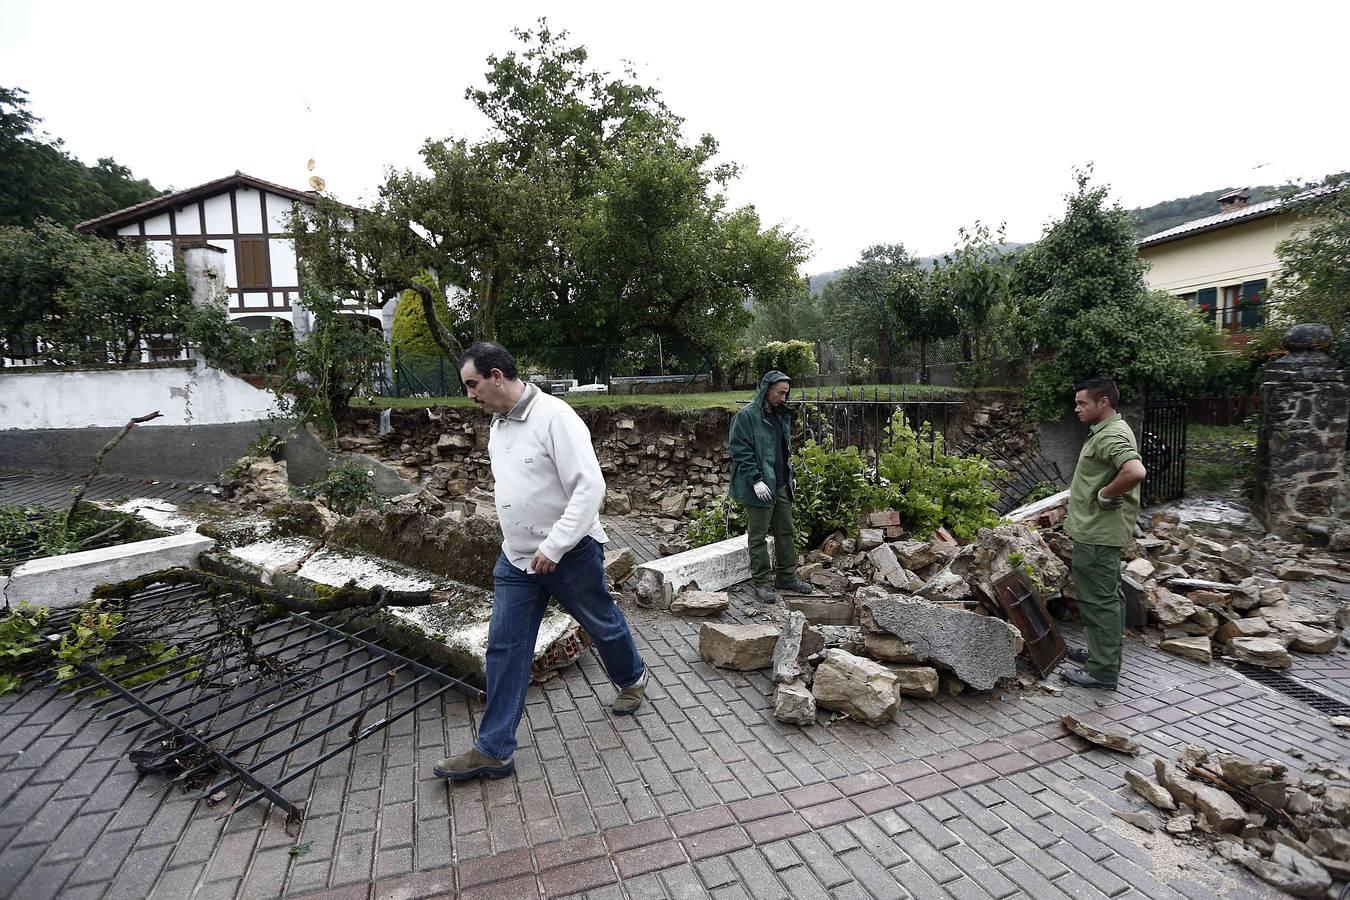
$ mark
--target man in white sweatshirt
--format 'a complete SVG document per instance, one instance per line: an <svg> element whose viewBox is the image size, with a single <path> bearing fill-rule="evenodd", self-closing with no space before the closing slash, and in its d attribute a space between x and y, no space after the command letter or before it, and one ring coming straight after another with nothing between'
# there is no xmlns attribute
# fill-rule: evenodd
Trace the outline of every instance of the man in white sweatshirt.
<svg viewBox="0 0 1350 900"><path fill-rule="evenodd" d="M458 781L482 777L499 778L514 773L515 734L523 713L538 632L550 595L587 631L611 681L620 689L610 709L617 715L634 714L643 701L648 677L627 622L609 593L602 555L607 536L598 518L605 498L605 485L587 427L568 404L519 379L513 355L496 343L480 342L471 345L460 358L460 375L469 397L491 414L489 452L495 484L495 504L503 534L502 552L494 569L494 602L489 626L486 665L486 703L475 745L463 754L441 760L433 769L439 776Z"/></svg>

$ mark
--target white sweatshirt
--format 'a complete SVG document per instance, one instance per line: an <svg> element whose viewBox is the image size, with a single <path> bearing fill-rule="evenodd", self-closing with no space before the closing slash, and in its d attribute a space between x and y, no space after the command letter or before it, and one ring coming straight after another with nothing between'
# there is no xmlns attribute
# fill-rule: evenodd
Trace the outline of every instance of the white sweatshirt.
<svg viewBox="0 0 1350 900"><path fill-rule="evenodd" d="M511 413L494 416L490 428L489 452L495 484L495 504L503 534L503 551L512 565L523 571L531 572L531 561L536 549L557 563L587 535L604 544L609 540L599 520L607 488L586 426L569 404L530 385Z"/></svg>

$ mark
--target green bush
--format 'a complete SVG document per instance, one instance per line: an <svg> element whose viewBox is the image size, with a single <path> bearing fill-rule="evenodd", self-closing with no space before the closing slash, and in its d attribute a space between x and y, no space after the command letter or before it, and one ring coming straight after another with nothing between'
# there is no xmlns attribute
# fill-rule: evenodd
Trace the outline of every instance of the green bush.
<svg viewBox="0 0 1350 900"><path fill-rule="evenodd" d="M797 485L794 514L798 546L813 546L834 531L856 534L858 519L869 510L893 508L899 512L902 525L917 536L924 537L944 525L959 539L972 540L980 528L996 526L999 518L990 510L999 497L993 487L998 471L983 458L964 458L947 452L942 439L927 425L917 432L906 423L903 413L897 413L892 425L893 439L873 471L857 447L830 450L809 440L792 456ZM702 546L746 531L745 508L724 495L695 517L687 533L692 546Z"/></svg>
<svg viewBox="0 0 1350 900"><path fill-rule="evenodd" d="M390 349L404 361L434 359L444 356L444 352L433 338L427 323L421 297L414 290L406 290L400 294L390 335ZM437 296L435 307L443 328L449 330L453 319L447 302L439 286L428 276L423 275L416 279L430 287Z"/></svg>
<svg viewBox="0 0 1350 900"><path fill-rule="evenodd" d="M296 493L310 500L319 500L335 512L344 515L352 515L360 508L366 506L380 507L381 499L374 489L373 472L350 462L345 462L329 469L324 478L305 486L294 489Z"/></svg>
<svg viewBox="0 0 1350 900"><path fill-rule="evenodd" d="M748 524L744 505L734 500L728 495L722 495L695 516L688 529L687 537L692 547L696 547L714 543L745 532Z"/></svg>
<svg viewBox="0 0 1350 900"><path fill-rule="evenodd" d="M998 472L988 461L978 457L961 457L947 452L941 435L935 434L926 422L918 432L908 425L903 412L896 412L892 422L892 441L878 460L879 484L874 488L870 509L893 508L899 512L902 524L915 536L926 536L940 526L945 526L960 540L972 540L980 529L996 525L999 518L990 511L999 498L993 487Z"/></svg>
<svg viewBox="0 0 1350 900"><path fill-rule="evenodd" d="M756 349L753 354L754 368L759 377L773 369L783 372L792 378L815 373L818 367L811 344L798 340L782 342L769 342Z"/></svg>
<svg viewBox="0 0 1350 900"><path fill-rule="evenodd" d="M794 505L794 519L799 545L814 546L834 531L855 532L860 515L868 504L874 490L868 479L867 462L855 446L831 451L809 440L793 457L794 469L797 476L797 490Z"/></svg>

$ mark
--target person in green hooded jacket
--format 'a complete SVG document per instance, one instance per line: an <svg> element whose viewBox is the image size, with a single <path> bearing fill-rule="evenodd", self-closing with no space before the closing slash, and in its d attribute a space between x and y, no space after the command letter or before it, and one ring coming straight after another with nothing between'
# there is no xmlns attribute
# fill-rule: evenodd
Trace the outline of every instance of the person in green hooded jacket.
<svg viewBox="0 0 1350 900"><path fill-rule="evenodd" d="M730 428L729 444L731 456L731 497L747 506L748 546L756 599L766 603L776 603L780 598L775 588L800 593L812 593L810 585L798 579L793 514L795 483L790 461L791 449L790 437L791 413L786 403L790 388L789 376L776 370L763 375L756 398L734 416ZM775 565L771 562L767 544L769 533L775 538Z"/></svg>

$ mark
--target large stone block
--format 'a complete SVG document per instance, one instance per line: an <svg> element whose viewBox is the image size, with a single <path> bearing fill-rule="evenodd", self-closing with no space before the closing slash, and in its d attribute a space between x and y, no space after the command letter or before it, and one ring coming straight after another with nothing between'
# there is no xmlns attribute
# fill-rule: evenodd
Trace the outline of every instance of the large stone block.
<svg viewBox="0 0 1350 900"><path fill-rule="evenodd" d="M953 672L967 685L978 690L990 690L1002 680L1016 677L1016 657L1022 648L1022 638L1015 628L1003 620L962 610L952 609L923 601L874 598L863 602L865 630L888 632L912 647L921 661L935 663Z"/></svg>
<svg viewBox="0 0 1350 900"><path fill-rule="evenodd" d="M789 611L801 613L810 624L825 625L849 625L854 623L855 609L853 601L846 597L841 598L822 595L794 595L784 597L784 603Z"/></svg>
<svg viewBox="0 0 1350 900"><path fill-rule="evenodd" d="M776 685L774 696L774 718L789 724L809 725L816 723L816 701L810 689L801 678L788 683Z"/></svg>
<svg viewBox="0 0 1350 900"><path fill-rule="evenodd" d="M899 695L896 690L897 677L893 672L876 662L836 649L828 649L816 671L813 684L813 693L817 705L844 713L862 722L876 726L892 721L899 704Z"/></svg>
<svg viewBox="0 0 1350 900"><path fill-rule="evenodd" d="M705 623L700 630L700 653L704 660L717 667L745 671L769 668L772 664L774 651L779 635L779 628L769 625L740 625Z"/></svg>

